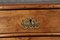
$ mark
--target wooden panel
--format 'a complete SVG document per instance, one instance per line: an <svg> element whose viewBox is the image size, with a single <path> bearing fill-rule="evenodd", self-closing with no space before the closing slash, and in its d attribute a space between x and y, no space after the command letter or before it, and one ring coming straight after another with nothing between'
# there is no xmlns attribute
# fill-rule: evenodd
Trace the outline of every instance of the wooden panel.
<svg viewBox="0 0 60 40"><path fill-rule="evenodd" d="M0 11L0 33L4 33L17 32L32 32L37 33L35 32L40 33L60 33L60 10L12 10L10 11ZM39 27L40 28L34 29L25 29L25 27L20 23L24 22L22 21L28 18L30 18L31 16L33 20L34 19L38 20L39 24L38 28Z"/></svg>
<svg viewBox="0 0 60 40"><path fill-rule="evenodd" d="M19 38L0 38L0 40L60 40L60 37L22 37L24 38L21 37Z"/></svg>
<svg viewBox="0 0 60 40"><path fill-rule="evenodd" d="M33 38L29 38L28 40L60 40L60 37L31 37Z"/></svg>
<svg viewBox="0 0 60 40"><path fill-rule="evenodd" d="M29 38L29 40L60 40L60 37L31 37L33 38Z"/></svg>
<svg viewBox="0 0 60 40"><path fill-rule="evenodd" d="M28 38L24 38L20 37L22 38L0 38L0 40L28 40Z"/></svg>
<svg viewBox="0 0 60 40"><path fill-rule="evenodd" d="M42 8L60 8L60 4L0 4L0 9L21 9L32 8L39 8L37 9Z"/></svg>

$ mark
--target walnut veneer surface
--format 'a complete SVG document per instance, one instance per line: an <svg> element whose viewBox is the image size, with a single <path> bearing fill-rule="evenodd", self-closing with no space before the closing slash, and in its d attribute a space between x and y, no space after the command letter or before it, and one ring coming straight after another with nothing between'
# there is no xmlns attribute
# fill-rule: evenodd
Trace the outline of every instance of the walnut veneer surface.
<svg viewBox="0 0 60 40"><path fill-rule="evenodd" d="M4 4L2 5L1 3L0 8L0 40L60 40L60 5L58 4L13 4L7 5L9 4Z"/></svg>

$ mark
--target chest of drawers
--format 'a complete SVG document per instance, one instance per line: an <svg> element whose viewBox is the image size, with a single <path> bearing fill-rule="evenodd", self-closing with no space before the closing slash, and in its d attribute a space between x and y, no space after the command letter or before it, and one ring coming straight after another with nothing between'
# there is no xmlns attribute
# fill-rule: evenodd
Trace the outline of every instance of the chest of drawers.
<svg viewBox="0 0 60 40"><path fill-rule="evenodd" d="M60 40L60 5L58 4L13 4L9 5L0 5L0 40Z"/></svg>

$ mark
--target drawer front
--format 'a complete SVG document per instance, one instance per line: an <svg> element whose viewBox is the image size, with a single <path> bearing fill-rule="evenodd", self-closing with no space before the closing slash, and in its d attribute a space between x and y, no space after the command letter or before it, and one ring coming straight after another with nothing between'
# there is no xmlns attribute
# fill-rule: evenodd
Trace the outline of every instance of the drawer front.
<svg viewBox="0 0 60 40"><path fill-rule="evenodd" d="M0 38L0 40L60 40L60 37L28 37L30 38L26 37L20 38L22 37L18 38Z"/></svg>
<svg viewBox="0 0 60 40"><path fill-rule="evenodd" d="M49 33L58 32L59 34L60 30L60 10L8 10L4 11L0 11L0 33L4 33L17 32L30 32L35 33L33 32L42 33Z"/></svg>

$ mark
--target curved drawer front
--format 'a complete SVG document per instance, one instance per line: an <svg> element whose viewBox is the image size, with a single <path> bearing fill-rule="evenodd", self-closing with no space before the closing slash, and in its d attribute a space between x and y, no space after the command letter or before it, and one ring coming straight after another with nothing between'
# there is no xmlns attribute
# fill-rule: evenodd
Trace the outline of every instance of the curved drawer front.
<svg viewBox="0 0 60 40"><path fill-rule="evenodd" d="M19 32L30 32L35 33L36 32L41 33L45 33L43 32L47 33L60 32L60 10L8 10L4 11L0 11L0 33L6 33Z"/></svg>

